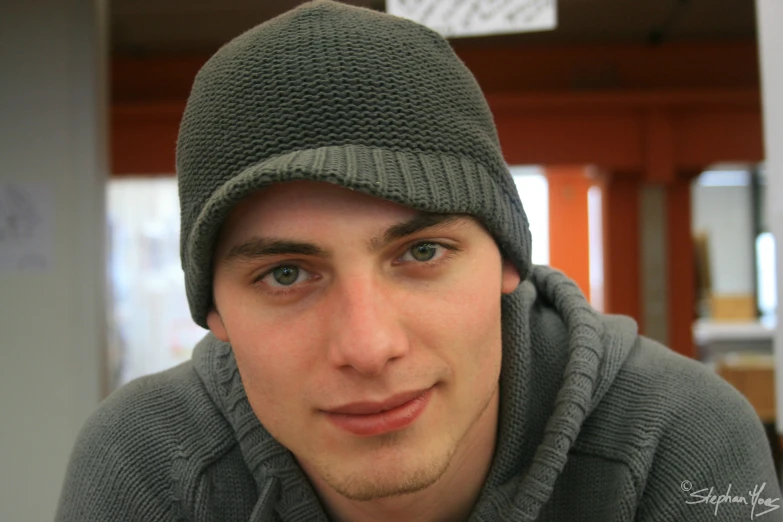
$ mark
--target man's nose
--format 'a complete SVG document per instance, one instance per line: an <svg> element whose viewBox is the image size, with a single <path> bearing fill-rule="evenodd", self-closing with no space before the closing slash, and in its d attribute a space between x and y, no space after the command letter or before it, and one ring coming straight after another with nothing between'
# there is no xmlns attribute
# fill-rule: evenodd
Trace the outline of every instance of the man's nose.
<svg viewBox="0 0 783 522"><path fill-rule="evenodd" d="M409 351L408 338L399 320L399 311L379 282L371 276L362 276L338 283L333 291L330 313L329 359L332 364L341 368L349 367L364 375L371 376L380 374L388 362L404 356Z"/></svg>

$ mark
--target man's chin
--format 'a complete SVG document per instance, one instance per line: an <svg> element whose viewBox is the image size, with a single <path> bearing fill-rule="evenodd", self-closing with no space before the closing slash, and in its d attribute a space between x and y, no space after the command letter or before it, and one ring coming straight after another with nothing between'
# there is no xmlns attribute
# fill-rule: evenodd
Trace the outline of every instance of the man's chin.
<svg viewBox="0 0 783 522"><path fill-rule="evenodd" d="M401 496L424 490L436 483L448 468L456 449L452 444L439 444L432 448L401 448L399 442L395 446L389 438L367 452L354 451L341 457L325 459L308 465L300 460L300 463L312 480L330 488L345 498L355 501L369 501Z"/></svg>
<svg viewBox="0 0 783 522"><path fill-rule="evenodd" d="M367 473L355 472L347 475L339 476L328 473L322 474L324 481L334 490L345 498L355 501L369 501L380 500L415 493L426 489L436 483L445 472L448 466L448 461L441 463L433 463L408 470L393 470L392 473L380 466Z"/></svg>

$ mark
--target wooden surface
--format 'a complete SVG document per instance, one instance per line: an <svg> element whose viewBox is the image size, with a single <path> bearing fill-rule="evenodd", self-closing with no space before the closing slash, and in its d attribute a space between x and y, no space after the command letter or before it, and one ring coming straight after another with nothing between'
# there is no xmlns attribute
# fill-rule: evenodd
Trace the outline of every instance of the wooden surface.
<svg viewBox="0 0 783 522"><path fill-rule="evenodd" d="M757 315L757 308L755 294L713 294L710 299L710 316L713 321L748 321L756 319Z"/></svg>
<svg viewBox="0 0 783 522"><path fill-rule="evenodd" d="M775 398L774 365L771 357L757 357L747 356L738 358L732 361L726 360L718 363L717 368L718 374L731 384L746 397L764 423L773 423L775 419Z"/></svg>

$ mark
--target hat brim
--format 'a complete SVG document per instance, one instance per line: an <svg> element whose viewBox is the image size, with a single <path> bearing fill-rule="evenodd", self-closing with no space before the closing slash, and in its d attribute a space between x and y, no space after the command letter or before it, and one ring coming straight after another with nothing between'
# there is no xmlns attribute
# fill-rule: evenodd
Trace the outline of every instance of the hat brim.
<svg viewBox="0 0 783 522"><path fill-rule="evenodd" d="M476 216L485 224L524 280L530 271L530 236L527 220L518 195L495 181L485 166L465 157L427 152L397 151L354 145L345 145L295 151L268 159L247 168L232 178L213 193L201 210L183 246L182 258L186 282L186 290L192 316L196 323L207 329L206 317L212 305L213 251L223 222L234 207L250 194L273 183L300 180L329 182L370 195L405 205L415 209L441 213L466 213Z"/></svg>

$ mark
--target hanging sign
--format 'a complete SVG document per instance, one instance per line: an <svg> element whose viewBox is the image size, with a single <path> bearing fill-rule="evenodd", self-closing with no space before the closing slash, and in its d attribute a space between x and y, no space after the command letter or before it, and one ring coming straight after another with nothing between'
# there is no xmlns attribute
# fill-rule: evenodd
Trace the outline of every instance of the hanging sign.
<svg viewBox="0 0 783 522"><path fill-rule="evenodd" d="M386 0L387 13L413 20L437 31L446 37L472 36L550 30L556 28L556 0Z"/></svg>

